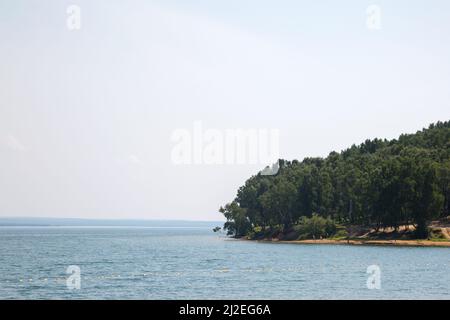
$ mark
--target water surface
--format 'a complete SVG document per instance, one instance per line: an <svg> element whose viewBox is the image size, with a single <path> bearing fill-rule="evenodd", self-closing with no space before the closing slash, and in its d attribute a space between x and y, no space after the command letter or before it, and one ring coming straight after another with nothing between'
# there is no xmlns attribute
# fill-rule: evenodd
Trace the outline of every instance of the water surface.
<svg viewBox="0 0 450 320"><path fill-rule="evenodd" d="M0 299L7 299L342 299L432 299L450 299L450 248L381 247L361 246L276 244L234 240L215 234L208 228L144 228L122 227L0 227ZM366 283L369 276L366 272L369 265L378 265L381 270L381 290L369 290ZM71 265L79 266L81 271L81 289L68 290L66 269Z"/></svg>

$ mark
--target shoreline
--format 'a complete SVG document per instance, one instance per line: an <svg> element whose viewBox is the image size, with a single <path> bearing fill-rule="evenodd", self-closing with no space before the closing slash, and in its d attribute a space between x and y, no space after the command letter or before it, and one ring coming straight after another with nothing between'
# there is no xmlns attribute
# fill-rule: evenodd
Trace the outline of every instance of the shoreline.
<svg viewBox="0 0 450 320"><path fill-rule="evenodd" d="M363 239L359 240L351 239L353 240L336 240L330 239L312 240L291 240L287 241L283 240L257 240L245 239L243 240L252 241L270 243L291 244L295 244L312 245L316 244L323 245L354 245L377 246L391 246L414 247L446 247L450 248L450 241L442 241L420 240L367 240Z"/></svg>

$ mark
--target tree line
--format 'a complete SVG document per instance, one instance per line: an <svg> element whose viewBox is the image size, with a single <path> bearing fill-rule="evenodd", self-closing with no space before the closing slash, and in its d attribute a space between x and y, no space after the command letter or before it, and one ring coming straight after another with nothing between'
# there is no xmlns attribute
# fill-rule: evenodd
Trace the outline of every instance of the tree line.
<svg viewBox="0 0 450 320"><path fill-rule="evenodd" d="M279 160L279 170L276 175L268 176L259 173L251 177L237 190L237 195L233 201L220 208L227 220L224 226L230 236L246 236L256 228L264 230L271 229L288 230L299 223L306 217L323 217L341 224L368 225L375 228L388 227L398 228L403 225L415 224L418 237L425 237L427 233L427 224L430 220L449 216L450 147L450 121L436 123L414 134L404 134L393 140L379 139L367 140L359 145L353 145L340 153L332 152L325 158L306 158L301 161Z"/></svg>

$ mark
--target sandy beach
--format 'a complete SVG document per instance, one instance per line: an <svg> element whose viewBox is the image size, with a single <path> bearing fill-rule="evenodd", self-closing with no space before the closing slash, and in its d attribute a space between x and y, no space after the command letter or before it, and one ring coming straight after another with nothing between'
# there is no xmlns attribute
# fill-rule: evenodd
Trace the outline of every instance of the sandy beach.
<svg viewBox="0 0 450 320"><path fill-rule="evenodd" d="M385 246L398 246L421 247L450 247L450 241L442 241L420 240L359 240L334 240L330 239L310 240L302 240L282 241L274 239L275 240L254 240L260 242L281 243L288 244L302 244L306 245L317 244L349 245L362 245Z"/></svg>

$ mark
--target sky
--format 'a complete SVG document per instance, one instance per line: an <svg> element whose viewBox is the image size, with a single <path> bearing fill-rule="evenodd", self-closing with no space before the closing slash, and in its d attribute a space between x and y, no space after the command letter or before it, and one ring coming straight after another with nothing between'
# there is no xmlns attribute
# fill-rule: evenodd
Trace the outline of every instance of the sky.
<svg viewBox="0 0 450 320"><path fill-rule="evenodd" d="M346 0L342 1L246 0L208 1L204 0L126 1L74 0L68 1L0 0L0 217L43 217L214 220L222 219L218 208L233 199L239 186L264 167L265 163L176 163L172 155L179 141L174 140L174 132L194 133L196 125L223 136L230 130L276 130L279 157L290 160L311 156L323 156L375 137L392 139L403 133L413 133L433 122L450 119L450 1L380 1ZM366 22L374 16L366 10L371 4L379 9L376 28ZM80 9L78 17L69 9L72 4ZM201 151L209 142L201 140Z"/></svg>

